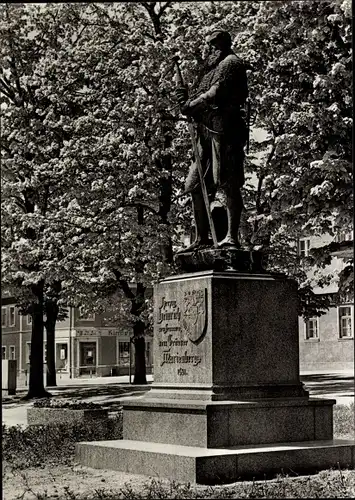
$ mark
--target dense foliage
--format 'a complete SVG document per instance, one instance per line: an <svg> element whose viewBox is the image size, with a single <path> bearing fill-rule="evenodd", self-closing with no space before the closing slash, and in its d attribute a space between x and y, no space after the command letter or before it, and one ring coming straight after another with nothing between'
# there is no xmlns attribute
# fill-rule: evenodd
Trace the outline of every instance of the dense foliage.
<svg viewBox="0 0 355 500"><path fill-rule="evenodd" d="M351 17L349 0L308 1L222 2L152 2L37 4L2 4L0 10L2 138L2 255L3 281L24 311L33 314L33 365L37 365L36 385L41 383L43 323L40 318L47 305L80 304L103 311L110 303L126 326L132 327L136 348L136 383L145 382L144 335L151 321L151 284L173 270L173 248L179 245L181 231L190 232L191 220L188 198L181 196L181 186L192 156L186 123L179 114L173 94L175 85L169 72L172 56L179 51L185 80L191 85L196 79L204 51L203 37L218 26L231 31L235 50L249 66L250 97L255 126L264 130L265 139L252 141L246 167L248 180L243 193L246 207L243 234L244 246L265 250L269 267L292 275L300 282L301 312L307 316L322 311L329 303L311 290L316 281L307 272L307 262L300 260L296 243L300 235L332 234L352 228L352 171L351 167L352 111ZM325 265L329 260L329 249L324 247L309 264ZM352 262L343 276L346 292L352 291ZM318 282L324 285L333 277L329 275Z"/></svg>
<svg viewBox="0 0 355 500"><path fill-rule="evenodd" d="M89 401L90 402L75 400L71 400L47 398L39 399L34 401L33 406L35 408L51 408L79 410L96 409L101 409L102 407L100 404Z"/></svg>

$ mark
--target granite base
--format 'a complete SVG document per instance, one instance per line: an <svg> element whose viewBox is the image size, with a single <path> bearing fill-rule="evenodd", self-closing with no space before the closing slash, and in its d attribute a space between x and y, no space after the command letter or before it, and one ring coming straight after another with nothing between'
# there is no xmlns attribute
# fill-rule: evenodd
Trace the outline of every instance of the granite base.
<svg viewBox="0 0 355 500"><path fill-rule="evenodd" d="M336 440L309 442L271 444L209 449L197 447L173 445L127 440L85 442L76 444L76 460L82 465L98 469L107 469L149 476L166 478L183 483L216 484L231 483L240 479L272 477L281 472L304 473L316 472L327 468L353 468L355 441L345 440Z"/></svg>
<svg viewBox="0 0 355 500"><path fill-rule="evenodd" d="M334 400L302 399L269 400L246 402L225 401L219 402L169 400L143 398L123 401L123 438L131 440L210 448L252 444L322 440L333 439L333 410Z"/></svg>

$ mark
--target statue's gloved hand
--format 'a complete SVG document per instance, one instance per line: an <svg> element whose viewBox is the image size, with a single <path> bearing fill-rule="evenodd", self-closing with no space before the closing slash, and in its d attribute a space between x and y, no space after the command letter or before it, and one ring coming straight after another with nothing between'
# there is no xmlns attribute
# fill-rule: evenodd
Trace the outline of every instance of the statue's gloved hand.
<svg viewBox="0 0 355 500"><path fill-rule="evenodd" d="M177 89L176 89L175 93L178 103L182 106L185 104L188 98L188 92L186 88L179 88Z"/></svg>
<svg viewBox="0 0 355 500"><path fill-rule="evenodd" d="M184 104L180 105L180 109L181 113L182 114L186 116L191 116L192 114L192 110L190 102L190 100L187 100Z"/></svg>

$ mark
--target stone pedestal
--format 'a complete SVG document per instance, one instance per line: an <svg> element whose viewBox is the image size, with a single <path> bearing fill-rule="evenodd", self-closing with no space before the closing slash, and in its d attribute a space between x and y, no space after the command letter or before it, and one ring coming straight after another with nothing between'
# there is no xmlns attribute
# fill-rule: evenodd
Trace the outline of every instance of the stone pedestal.
<svg viewBox="0 0 355 500"><path fill-rule="evenodd" d="M353 443L333 441L332 408L335 400L310 400L299 379L298 319L297 312L297 287L294 281L279 275L247 273L232 271L208 270L168 277L157 285L154 292L154 382L150 391L144 397L123 401L123 440L114 442L80 443L77 447L77 456L81 464L98 467L106 467L136 473L169 477L178 481L209 482L235 481L241 476L276 471L292 463L293 468L307 469L337 466L338 461L343 466L353 465ZM102 457L104 453L109 453L110 461Z"/></svg>
<svg viewBox="0 0 355 500"><path fill-rule="evenodd" d="M308 397L300 382L299 373L297 296L296 283L283 277L266 274L250 274L231 272L205 271L175 276L164 280L155 288L154 373L154 383L148 397L213 400L246 400L262 398L299 397Z"/></svg>

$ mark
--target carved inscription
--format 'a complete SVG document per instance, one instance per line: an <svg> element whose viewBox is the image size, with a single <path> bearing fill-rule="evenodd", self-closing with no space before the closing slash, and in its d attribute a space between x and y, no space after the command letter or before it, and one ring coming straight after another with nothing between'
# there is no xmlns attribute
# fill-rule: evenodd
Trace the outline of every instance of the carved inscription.
<svg viewBox="0 0 355 500"><path fill-rule="evenodd" d="M181 312L176 300L166 300L163 296L162 301L160 308L159 306L157 323L161 325L158 331L164 334L173 333L177 333L181 332L180 319L181 321Z"/></svg>
<svg viewBox="0 0 355 500"><path fill-rule="evenodd" d="M188 342L187 340L175 339L173 339L172 335L169 335L167 339L168 340L163 340L159 341L159 346L162 347L170 347L168 348L175 346L179 347L181 346L185 346L189 343Z"/></svg>
<svg viewBox="0 0 355 500"><path fill-rule="evenodd" d="M168 301L163 296L161 305L159 308L158 323L162 323L164 321L169 321L176 320L180 321L181 317L181 314L180 309L177 305L177 301L176 300L172 300Z"/></svg>
<svg viewBox="0 0 355 500"><path fill-rule="evenodd" d="M162 367L165 363L172 363L176 364L187 363L191 364L194 366L196 366L202 361L201 356L195 355L188 355L188 354L187 350L183 355L172 355L168 349L167 351L163 351L163 358L161 364Z"/></svg>
<svg viewBox="0 0 355 500"><path fill-rule="evenodd" d="M158 346L161 350L160 366L169 365L182 365L194 367L198 366L202 361L202 356L189 352L188 348L189 340L196 344L201 341L205 333L207 324L206 303L206 289L196 290L188 291L184 293L182 307L178 300L162 297L161 303L158 308L157 321L159 336ZM180 366L176 369L179 376L184 376L188 375L187 369Z"/></svg>

